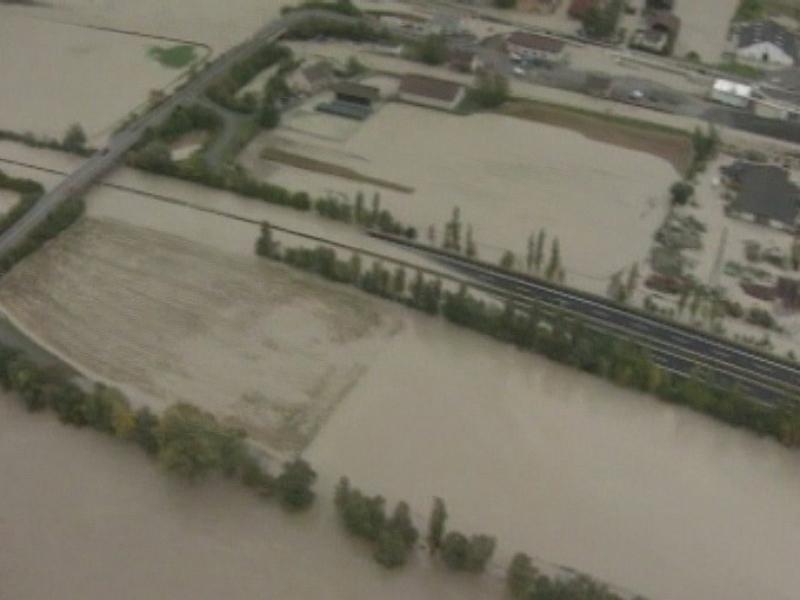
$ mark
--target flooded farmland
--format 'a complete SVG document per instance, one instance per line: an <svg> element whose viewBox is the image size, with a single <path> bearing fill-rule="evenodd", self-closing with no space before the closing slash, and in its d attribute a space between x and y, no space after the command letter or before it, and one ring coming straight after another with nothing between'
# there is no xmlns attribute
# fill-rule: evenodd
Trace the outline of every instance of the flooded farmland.
<svg viewBox="0 0 800 600"><path fill-rule="evenodd" d="M366 490L410 502L421 516L435 494L447 499L454 528L497 534L499 565L519 549L590 573L657 599L712 598L789 600L800 583L794 560L800 551L800 455L696 415L618 388L408 310L288 273L302 292L287 301L295 316L284 320L261 292L241 295L234 305L213 303L214 289L229 289L231 278L259 269L267 289L284 287L282 276L249 257L257 228L175 207L159 211L150 204L103 200L108 191L93 192L87 226L98 228L82 242L65 237L17 269L0 288L3 308L42 340L86 367L94 367L110 380L135 366L140 373L125 383L143 401L169 402L163 390L188 390L197 402L228 416L225 394L254 387L274 399L279 391L300 397L309 377L342 360L337 354L309 354L296 340L316 340L317 348L336 347L329 324L347 322L354 313L379 320L352 346L363 349L347 356L360 366L357 381L341 395L305 453L320 472L320 493L329 501L334 481L344 473ZM235 516L224 516L229 492L216 491L189 502L188 517L149 495L144 503L170 526L177 544L197 546L195 523L214 521L214 529L199 529L219 544L259 548ZM69 286L52 286L50 295L32 294L47 257ZM134 238L130 257L99 240L119 226ZM233 552L225 554L240 578L263 568L264 563ZM260 351L245 326L264 310L277 318L256 326L266 344ZM189 281L182 272L187 248L208 254ZM141 391L141 382L158 377L182 375L184 387L161 384L163 389ZM70 337L59 331L65 310L85 331ZM174 345L175 323L195 323L206 322ZM269 530L274 552L292 537L281 527ZM303 377L281 378L279 366L307 364ZM150 583L151 594L174 590L175 581L161 578ZM52 537L62 543L76 517L72 513ZM204 368L207 388L192 382L193 369ZM323 570L308 585L325 585L325 577L340 577ZM148 260L142 246L159 249L151 267ZM1 436L6 444L26 444L24 438ZM91 301L77 303L68 296L84 297L91 286ZM159 335L170 354L157 354ZM99 534L93 552L110 542ZM364 565L364 578L376 577L371 565ZM132 337L130 320L142 331ZM118 473L113 488L126 485ZM285 343L270 351L276 336ZM125 340L146 341L140 348Z"/></svg>

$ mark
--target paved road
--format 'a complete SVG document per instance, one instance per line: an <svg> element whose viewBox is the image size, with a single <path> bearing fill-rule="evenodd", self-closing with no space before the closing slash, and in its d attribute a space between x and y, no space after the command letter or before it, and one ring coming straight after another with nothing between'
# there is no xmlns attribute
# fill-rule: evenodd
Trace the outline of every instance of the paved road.
<svg viewBox="0 0 800 600"><path fill-rule="evenodd" d="M292 26L306 19L321 17L328 19L349 20L345 17L322 11L304 11L290 14L267 24L242 43L223 54L155 109L142 116L114 135L106 148L96 153L82 164L79 168L42 197L31 210L0 237L0 255L19 243L56 208L70 198L85 192L92 184L101 178L122 160L124 156L137 142L142 132L148 128L159 126L178 105L190 103L203 94L207 88L215 79L223 74L235 63L250 56L266 42L279 36Z"/></svg>
<svg viewBox="0 0 800 600"><path fill-rule="evenodd" d="M775 405L785 403L788 399L800 401L800 365L795 365L684 326L667 322L646 314L625 309L606 299L583 292L565 289L536 280L502 271L496 267L480 265L461 257L401 239L372 234L428 254L481 282L512 292L517 297L536 301L544 305L579 314L589 322L600 324L605 328L630 337L649 348L655 361L670 370L687 375L699 366L708 369L714 381L727 387L736 384L744 394L761 402Z"/></svg>

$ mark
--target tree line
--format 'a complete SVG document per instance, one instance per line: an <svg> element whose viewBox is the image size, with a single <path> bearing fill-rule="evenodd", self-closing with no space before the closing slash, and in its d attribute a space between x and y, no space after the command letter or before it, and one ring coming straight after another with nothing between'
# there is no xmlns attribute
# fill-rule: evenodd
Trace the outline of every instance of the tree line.
<svg viewBox="0 0 800 600"><path fill-rule="evenodd" d="M39 136L31 132L20 133L7 130L0 130L0 140L21 143L30 147L64 151L81 156L86 157L91 156L97 150L87 146L88 140L83 128L78 124L73 124L67 130L61 139Z"/></svg>
<svg viewBox="0 0 800 600"><path fill-rule="evenodd" d="M28 212L45 192L44 187L38 182L32 180L21 178L14 178L0 171L0 189L6 189L17 193L21 196L19 200L10 210L0 217L0 236L14 225L24 215Z"/></svg>
<svg viewBox="0 0 800 600"><path fill-rule="evenodd" d="M380 195L373 196L372 207L366 207L363 193L358 193L353 203L330 196L313 198L305 191L293 192L282 186L258 180L239 167L218 171L211 168L199 157L194 160L176 162L172 158L167 141L194 129L203 129L214 124L219 117L212 111L203 107L192 107L177 110L162 127L145 133L145 140L129 153L127 160L131 166L158 174L177 178L213 188L231 192L247 197L305 212L314 211L322 217L350 224L376 228L383 232L415 239L417 234L415 228L402 224L386 209L380 208Z"/></svg>
<svg viewBox="0 0 800 600"><path fill-rule="evenodd" d="M52 411L63 424L79 428L87 428L137 446L169 474L194 483L216 475L237 482L264 498L274 498L289 512L308 510L317 498L313 489L317 474L303 458L285 462L279 475L272 475L259 457L248 448L244 431L221 424L213 414L187 403L174 404L158 416L145 406L134 408L118 388L98 383L89 389L75 382L72 375L62 366L41 367L16 350L0 343L0 387L15 393L29 412ZM409 560L422 536L413 521L410 506L401 500L389 514L384 497L366 495L343 477L335 488L334 505L340 521L346 531L372 545L374 561L388 569L399 568ZM496 545L495 537L482 534L468 536L446 528L448 513L443 499L435 498L428 520L425 542L430 553L450 570L477 574L484 571L493 557ZM552 580L540 574L525 554L517 554L507 569L507 584L514 598L536 600L547 597L562 600L614 600L619 597L605 592L606 587L585 576L563 580Z"/></svg>
<svg viewBox="0 0 800 600"><path fill-rule="evenodd" d="M286 39L303 41L321 37L336 39L344 39L357 42L390 42L395 40L394 36L384 27L373 27L364 21L346 22L323 17L304 20L291 26L284 36Z"/></svg>
<svg viewBox="0 0 800 600"><path fill-rule="evenodd" d="M354 253L346 260L339 258L335 250L328 246L283 248L274 238L269 224L264 223L255 248L256 253L333 281L354 286L368 293L403 304L432 315L440 315L451 322L529 351L541 354L552 360L604 378L618 385L650 393L668 402L688 407L732 425L774 438L788 447L800 447L800 410L787 407L773 408L748 400L737 387L724 386L707 371L699 367L687 377L666 371L655 363L646 349L632 341L588 326L580 319L541 305L534 301L518 303L509 299L501 306L473 295L465 283L456 291L443 290L441 278L424 275L418 268L412 282L407 280L405 267L397 264L393 270L384 265L392 261L374 260L370 268L365 268L359 253Z"/></svg>
<svg viewBox="0 0 800 600"><path fill-rule="evenodd" d="M79 198L72 198L60 205L48 215L40 224L36 226L26 238L4 253L0 259L0 276L10 271L14 265L37 250L48 241L53 238L80 218L85 208L83 200ZM15 216L18 220L24 212ZM30 200L30 206L37 200ZM5 218L1 224L5 225ZM12 225L8 224L6 229ZM16 206L12 213L16 211Z"/></svg>
<svg viewBox="0 0 800 600"><path fill-rule="evenodd" d="M230 69L207 89L206 94L212 101L230 110L243 113L254 113L258 108L256 100L252 95L245 94L241 97L237 96L238 92L261 72L270 67L280 62L291 62L292 53L288 47L269 43L251 56L232 65Z"/></svg>
<svg viewBox="0 0 800 600"><path fill-rule="evenodd" d="M307 509L315 499L312 487L317 475L306 462L300 459L284 463L282 472L276 476L269 473L261 460L247 448L245 432L221 424L212 414L186 403L175 404L158 416L145 407L134 409L122 391L99 383L89 390L74 382L70 374L61 367L41 367L18 351L0 343L0 383L5 391L15 391L30 412L52 411L62 423L81 428L86 427L134 444L157 461L167 472L184 479L196 482L216 473L237 481L265 497L276 497L283 506L291 510Z"/></svg>

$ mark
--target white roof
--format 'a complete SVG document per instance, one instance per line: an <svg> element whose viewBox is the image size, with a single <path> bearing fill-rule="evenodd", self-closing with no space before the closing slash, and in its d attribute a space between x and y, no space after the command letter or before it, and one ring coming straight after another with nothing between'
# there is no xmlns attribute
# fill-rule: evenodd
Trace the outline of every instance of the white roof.
<svg viewBox="0 0 800 600"><path fill-rule="evenodd" d="M753 90L752 86L723 79L716 79L713 85L713 90L718 92L734 94L734 95L745 98L750 98Z"/></svg>

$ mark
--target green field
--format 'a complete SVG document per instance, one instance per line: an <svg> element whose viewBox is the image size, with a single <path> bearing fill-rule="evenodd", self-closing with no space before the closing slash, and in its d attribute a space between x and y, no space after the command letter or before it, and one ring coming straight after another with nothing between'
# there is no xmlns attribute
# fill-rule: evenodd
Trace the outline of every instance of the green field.
<svg viewBox="0 0 800 600"><path fill-rule="evenodd" d="M195 61L197 57L195 47L191 45L178 45L167 48L157 47L149 48L148 55L164 66L170 68L183 68Z"/></svg>

